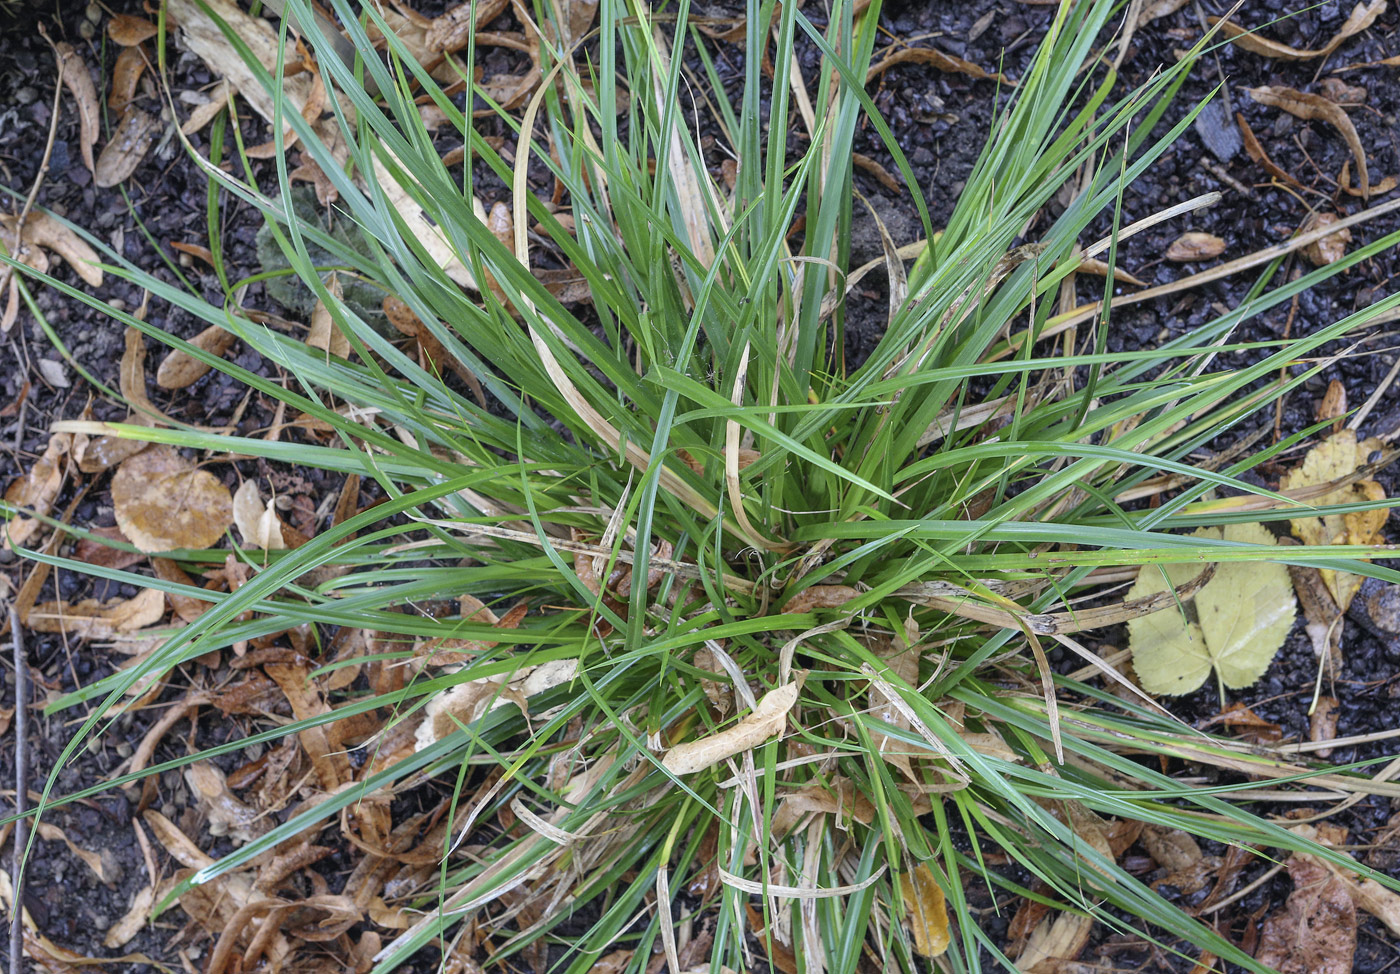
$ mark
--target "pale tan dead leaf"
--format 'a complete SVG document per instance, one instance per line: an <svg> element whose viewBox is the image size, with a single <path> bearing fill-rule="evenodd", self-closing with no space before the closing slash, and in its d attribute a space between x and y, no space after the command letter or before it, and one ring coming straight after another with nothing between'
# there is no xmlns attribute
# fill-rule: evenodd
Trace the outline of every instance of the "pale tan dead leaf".
<svg viewBox="0 0 1400 974"><path fill-rule="evenodd" d="M188 137L203 129L227 106L234 90L226 79L220 79L208 98L195 106L187 119L180 127L181 133Z"/></svg>
<svg viewBox="0 0 1400 974"><path fill-rule="evenodd" d="M1303 256L1316 266L1334 263L1344 257L1352 236L1349 228L1343 228L1337 232L1324 237L1305 247L1302 251ZM1313 215L1304 225L1303 230L1313 230L1336 223L1340 218L1337 214L1330 212L1322 212Z"/></svg>
<svg viewBox="0 0 1400 974"><path fill-rule="evenodd" d="M1362 196L1361 190L1353 186L1350 173L1351 167L1351 162L1349 158L1343 164L1337 180L1338 187L1351 196L1356 197ZM1371 193L1377 195L1387 194L1396 188L1400 183L1394 176L1386 176L1377 182L1373 182L1369 188Z"/></svg>
<svg viewBox="0 0 1400 974"><path fill-rule="evenodd" d="M112 18L108 25L108 36L119 46L130 48L135 47L156 35L158 26L146 18L130 14L118 14Z"/></svg>
<svg viewBox="0 0 1400 974"><path fill-rule="evenodd" d="M6 502L14 507L34 512L39 515L48 514L63 483L64 457L70 450L71 434L54 434L50 439L43 454L23 473L9 484L4 495ZM5 536L0 544L6 551L22 545L40 528L41 522L34 518L16 517L4 527Z"/></svg>
<svg viewBox="0 0 1400 974"><path fill-rule="evenodd" d="M157 368L156 379L157 385L164 389L171 390L186 388L211 370L211 366L182 349L172 349ZM219 325L211 325L189 341L195 347L214 356L221 356L236 342L236 336Z"/></svg>
<svg viewBox="0 0 1400 974"><path fill-rule="evenodd" d="M50 822L40 821L36 826L39 837L47 841L59 841L65 844L71 853L85 864L103 884L111 888L121 879L121 868L113 854L109 850L105 855L84 849L73 842L61 828Z"/></svg>
<svg viewBox="0 0 1400 974"><path fill-rule="evenodd" d="M232 523L233 505L230 492L214 475L194 467L169 445L155 445L123 462L112 479L111 492L118 525L136 548L146 552L164 552L179 549L203 549L212 546Z"/></svg>
<svg viewBox="0 0 1400 974"><path fill-rule="evenodd" d="M233 795L228 786L224 773L208 761L199 761L186 767L184 775L193 795L206 815L210 834L216 836L228 836L240 844L259 838L270 830L273 823Z"/></svg>
<svg viewBox="0 0 1400 974"><path fill-rule="evenodd" d="M99 136L99 105L96 89L85 63L74 47L65 41L54 45L59 53L64 85L72 95L76 104L80 127L79 145L84 163L90 172L95 172L93 149Z"/></svg>
<svg viewBox="0 0 1400 974"><path fill-rule="evenodd" d="M80 471L91 474L104 472L147 448L149 444L136 439L111 435L91 436L85 433L74 434L72 453ZM150 425L147 419L137 413L126 418L125 423L133 425Z"/></svg>
<svg viewBox="0 0 1400 974"><path fill-rule="evenodd" d="M119 121L111 138L98 157L94 171L94 181L97 186L107 188L116 186L129 178L144 159L160 129L160 121L158 117L140 109L128 108Z"/></svg>
<svg viewBox="0 0 1400 974"><path fill-rule="evenodd" d="M1165 254L1166 259L1175 262L1186 262L1206 260L1219 256L1225 250L1226 244L1220 237L1204 232L1188 232L1183 234L1170 244Z"/></svg>
<svg viewBox="0 0 1400 974"><path fill-rule="evenodd" d="M424 719L416 731L416 750L421 750L449 735L463 726L469 725L490 711L512 702L525 714L529 715L528 698L573 680L577 676L578 659L565 659L525 668L515 673L486 677L460 684L438 694L430 700L424 709Z"/></svg>
<svg viewBox="0 0 1400 974"><path fill-rule="evenodd" d="M146 927L150 920L150 913L156 902L156 890L148 884L136 893L126 914L107 930L102 944L109 949L116 949L124 946Z"/></svg>
<svg viewBox="0 0 1400 974"><path fill-rule="evenodd" d="M75 603L47 602L34 605L27 616L26 624L30 629L40 632L62 632L71 637L92 639L109 638L116 634L133 632L155 624L165 615L165 594L155 589L144 589L131 599L118 599L107 602L88 599Z"/></svg>
<svg viewBox="0 0 1400 974"><path fill-rule="evenodd" d="M62 257L83 281L93 287L101 286L104 279L99 257L95 250L67 226L42 211L36 210L29 213L22 228L20 245L47 248ZM7 243L13 242L13 233L18 220L16 215L0 213L0 225L8 232Z"/></svg>
<svg viewBox="0 0 1400 974"><path fill-rule="evenodd" d="M348 339L335 322L329 309L319 297L312 312L306 344L310 347L319 349L331 356L342 359L349 359L350 344ZM325 281L328 292L338 301L342 296L342 287L340 283L338 273L332 272Z"/></svg>
<svg viewBox="0 0 1400 974"><path fill-rule="evenodd" d="M1262 104L1279 108L1301 119L1326 121L1338 130L1348 144L1357 166L1362 197L1369 197L1371 190L1366 155L1355 126L1342 108L1319 95L1301 92L1291 88L1278 86L1262 86L1244 89L1254 100Z"/></svg>
<svg viewBox="0 0 1400 974"><path fill-rule="evenodd" d="M435 55L455 52L466 46L474 33L479 29L479 25L485 25L502 13L508 4L508 0L467 0L450 9L430 22L427 27L423 42L425 49Z"/></svg>
<svg viewBox="0 0 1400 974"><path fill-rule="evenodd" d="M1345 429L1333 434L1309 451L1300 466L1280 479L1281 490L1290 490L1326 484L1352 476L1372 452L1380 448L1380 441L1372 439L1359 441L1354 430ZM1294 536L1308 545L1352 544L1367 545L1383 541L1380 534L1389 512L1383 509L1346 515L1332 514L1291 518L1290 523ZM1340 488L1309 502L1318 507L1385 499L1384 489L1375 480L1366 480ZM1340 611L1345 612L1361 584L1360 576L1331 569L1321 569L1322 579Z"/></svg>
<svg viewBox="0 0 1400 974"><path fill-rule="evenodd" d="M245 547L266 550L284 550L286 545L282 535L282 526L272 500L263 501L256 480L245 480L233 496L233 520L243 539Z"/></svg>
<svg viewBox="0 0 1400 974"><path fill-rule="evenodd" d="M1380 14L1386 10L1386 0L1373 0L1369 4L1358 3L1336 34L1321 48L1315 50L1294 48L1282 43L1262 36L1232 22L1218 17L1206 18L1213 25L1219 23L1226 37L1235 45L1252 53L1279 60L1304 61L1328 56L1349 38L1371 26Z"/></svg>
<svg viewBox="0 0 1400 974"><path fill-rule="evenodd" d="M1076 273L1083 273L1106 278L1110 267L1107 262L1096 259L1081 259L1076 269ZM1113 267L1114 282L1141 287L1149 286L1146 282L1120 267Z"/></svg>
<svg viewBox="0 0 1400 974"><path fill-rule="evenodd" d="M1176 12L1186 5L1191 0L1150 0L1142 6L1137 22L1139 28L1153 21Z"/></svg>
<svg viewBox="0 0 1400 974"><path fill-rule="evenodd" d="M908 914L910 928L913 934L916 952L925 957L939 957L946 951L951 941L945 896L926 863L920 863L915 869L899 876L900 889Z"/></svg>
<svg viewBox="0 0 1400 974"><path fill-rule="evenodd" d="M798 683L792 682L770 691L759 700L756 708L736 725L701 739L680 744L668 750L662 761L662 766L676 776L702 771L744 751L754 748L782 733L786 726L787 715L795 705L798 697Z"/></svg>

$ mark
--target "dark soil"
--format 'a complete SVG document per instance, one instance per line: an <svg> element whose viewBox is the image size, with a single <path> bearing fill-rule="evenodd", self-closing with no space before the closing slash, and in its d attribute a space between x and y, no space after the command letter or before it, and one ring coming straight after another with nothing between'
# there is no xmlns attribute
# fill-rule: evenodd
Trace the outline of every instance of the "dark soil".
<svg viewBox="0 0 1400 974"><path fill-rule="evenodd" d="M1225 194L1217 206L1136 236L1118 252L1122 267L1155 284L1198 268L1161 262L1166 246L1187 228L1216 234L1227 242L1227 259L1285 239L1308 217L1299 194L1279 189L1239 145L1230 111L1241 113L1274 162L1306 187L1301 198L1316 208L1349 215L1366 205L1335 186L1350 151L1335 130L1253 102L1244 88L1280 84L1315 92L1329 76L1365 89L1365 104L1348 110L1368 154L1373 183L1400 171L1400 91L1388 67L1339 68L1382 60L1394 52L1395 9L1324 61L1276 62L1226 45L1188 82L1164 127L1226 78L1222 109L1209 112L1124 199L1124 223L1212 189ZM38 203L88 229L128 258L174 284L176 267L211 300L222 292L204 263L180 258L169 242L207 243L205 179L172 138L162 139L121 191L96 188L80 157L76 115L66 101ZM81 954L111 956L101 938L150 878L132 831L132 801L117 792L48 815L79 847L103 854L115 879L107 886L60 842L41 841L27 876L26 904L48 938ZM995 84L903 63L887 70L869 89L911 162L937 227L945 221L989 131L997 106ZM71 384L59 385L36 362L63 358L35 317L24 311L5 341L11 366L0 379L0 440L6 451L0 482L28 466L43 449L51 421L78 417L91 400L94 419L122 419L126 411L91 392L65 363L56 370ZM1023 72L1054 10L1009 0L977 0L956 4L890 0L882 23L887 32L1017 77ZM34 181L50 121L56 68L33 14L0 34L0 183L23 196ZM1389 730L1400 685L1400 640L1352 618L1344 634L1345 665L1335 684L1341 736ZM1389 251L1242 326L1236 341L1267 341L1320 328L1392 291L1398 257ZM1180 335L1239 302L1254 279L1245 275L1178 296L1121 309L1113 316L1108 348L1128 352ZM1317 662L1300 627L1261 683L1234 698L1281 727L1284 738L1305 739ZM53 333L97 379L114 388L124 338L120 325L53 291L38 288L34 296ZM1353 406L1363 403L1395 362L1394 338L1376 332L1285 403L1279 429L1286 436L1312 423L1316 401L1331 378L1342 381ZM124 660L91 646L33 634L27 638L33 706L111 672ZM69 40L82 52L102 93L114 53L102 30L109 15L139 6L131 0L108 11L67 1L41 14L52 37ZM1138 30L1121 72L1129 85L1141 82L1200 34L1196 3ZM107 779L143 734L156 710L121 717L114 731L80 752L57 778L58 795ZM215 373L186 391L156 399L171 414L190 423L229 423L244 391ZM220 216L225 259L235 280L259 271L254 239L262 218L241 204L226 200ZM848 307L847 362L860 362L877 342L888 303L873 274ZM1270 36L1300 48L1321 48L1349 14L1349 5L1331 0L1273 27ZM28 741L32 788L41 787L81 712L44 717L35 709ZM858 182L898 244L923 235L908 193L893 194L858 169ZM184 921L177 909L122 949L179 967L178 948L194 961L208 945L172 945ZM1232 937L1287 896L1291 884L1282 876L1256 890L1221 919ZM1391 819L1390 803L1379 799L1359 802L1338 819L1358 846L1373 842ZM1103 933L1084 955L1120 967L1180 963ZM1398 946L1378 923L1365 921L1354 970L1379 972L1394 963ZM176 90L199 90L214 80L197 58L175 52L172 62ZM1392 391L1369 416L1361 434L1383 435L1400 427L1400 391ZM880 255L879 233L858 206L852 244L854 265ZM1173 703L1182 719L1204 723L1220 710L1215 690L1207 689ZM95 527L114 523L105 489L92 492L76 511L74 521ZM119 310L139 308L143 295L111 275L96 296ZM199 329L196 322L153 302L148 321L185 338ZM166 776L153 801L177 817L186 798L179 777ZM1278 16L1285 3L1247 2L1238 22L1257 25ZM1338 750L1332 760L1350 762L1391 754L1389 741ZM859 136L856 150L897 171L872 127ZM267 425L271 410L255 397L239 420L246 431ZM66 573L54 584L65 599L90 595L89 583ZM1395 214L1357 230L1358 241L1373 239L1400 226ZM0 783L13 780L12 730L0 749ZM269 374L255 353L236 347L228 356L246 369ZM0 554L12 590L21 584L28 568ZM243 138L252 145L268 137L260 122L244 119ZM1400 877L1400 855L1381 855L1372 862ZM1400 470L1379 477L1389 496L1400 494ZM254 284L245 305L275 310ZM1121 633L1090 646L1105 654L1122 645ZM155 114L163 109L152 87L140 103ZM178 754L186 743L173 734L160 757ZM9 701L15 684L7 665L0 699ZM66 265L55 263L58 278L82 287ZM266 162L254 175L270 187L274 170ZM1224 13L1225 3L1204 0L1204 14ZM230 731L206 725L200 737ZM1110 230L1110 213L1095 230ZM1297 262L1283 273L1307 271Z"/></svg>

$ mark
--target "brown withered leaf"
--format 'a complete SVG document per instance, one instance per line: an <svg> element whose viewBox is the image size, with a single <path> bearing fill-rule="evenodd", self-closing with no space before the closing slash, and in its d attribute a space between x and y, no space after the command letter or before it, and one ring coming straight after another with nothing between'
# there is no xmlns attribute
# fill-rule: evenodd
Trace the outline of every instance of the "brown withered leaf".
<svg viewBox="0 0 1400 974"><path fill-rule="evenodd" d="M171 390L186 388L211 370L211 366L182 349L171 349L162 361L156 372L156 384L164 389ZM221 356L236 342L236 336L219 325L211 325L189 341L195 347L214 356Z"/></svg>
<svg viewBox="0 0 1400 974"><path fill-rule="evenodd" d="M206 611L212 607L212 603L183 594L167 593L167 599L176 615L186 623L193 622ZM174 560L163 558L151 558L150 563L157 577L165 581L188 586L194 586L194 581Z"/></svg>
<svg viewBox="0 0 1400 974"><path fill-rule="evenodd" d="M1352 236L1350 229L1343 228L1314 242L1303 249L1303 256L1316 266L1321 266L1334 263L1344 257ZM1314 230L1336 223L1340 218L1337 214L1330 212L1319 212L1310 217L1304 226L1304 230Z"/></svg>
<svg viewBox="0 0 1400 974"><path fill-rule="evenodd" d="M1244 89L1254 100L1262 104L1279 108L1301 119L1326 121L1338 130L1346 141L1356 163L1360 181L1361 195L1368 198L1371 192L1366 155L1358 134L1348 115L1338 105L1316 94L1300 92L1295 89L1281 86L1262 86Z"/></svg>
<svg viewBox="0 0 1400 974"><path fill-rule="evenodd" d="M523 668L513 673L481 678L463 683L440 692L428 702L424 710L424 719L416 733L416 750L422 750L500 706L512 702L528 715L528 698L575 679L578 668L578 659L563 659Z"/></svg>
<svg viewBox="0 0 1400 974"><path fill-rule="evenodd" d="M84 282L94 287L100 286L104 279L97 252L70 228L42 211L35 210L29 213L22 228L20 244L32 247L41 247L54 252L64 259ZM7 230L6 243L11 243L18 216L0 213L0 226Z"/></svg>
<svg viewBox="0 0 1400 974"><path fill-rule="evenodd" d="M130 14L118 14L108 23L108 35L117 45L127 48L135 47L156 35L158 26L146 18Z"/></svg>
<svg viewBox="0 0 1400 974"><path fill-rule="evenodd" d="M41 821L36 827L41 839L48 841L58 841L64 843L72 854L90 868L100 882L112 889L120 879L122 874L121 866L114 855L109 849L99 853L84 849L78 845L59 827L51 822Z"/></svg>
<svg viewBox="0 0 1400 974"><path fill-rule="evenodd" d="M155 589L144 589L132 599L119 599L107 602L88 599L72 604L57 602L40 603L32 607L24 623L31 629L38 632L61 632L71 637L93 639L109 638L119 633L133 632L155 624L165 615L165 594Z"/></svg>
<svg viewBox="0 0 1400 974"><path fill-rule="evenodd" d="M137 95L137 88L146 66L146 58L143 51L137 47L124 47L118 53L113 66L111 89L108 98L108 108L118 113L124 112Z"/></svg>
<svg viewBox="0 0 1400 974"><path fill-rule="evenodd" d="M111 138L98 157L94 171L94 181L97 186L107 189L116 186L131 176L146 156L160 128L160 121L158 117L137 108L128 108L119 121Z"/></svg>
<svg viewBox="0 0 1400 974"><path fill-rule="evenodd" d="M991 80L1014 87L1015 82L999 73L990 73L974 63L932 48L905 47L883 57L868 69L866 79L867 85L891 66L902 63L926 64L942 72L963 74L976 79Z"/></svg>
<svg viewBox="0 0 1400 974"><path fill-rule="evenodd" d="M429 22L422 45L433 55L455 52L466 46L480 25L487 24L501 14L508 4L508 0L470 0L461 3Z"/></svg>
<svg viewBox="0 0 1400 974"><path fill-rule="evenodd" d="M80 471L88 474L104 472L147 448L148 443L131 438L112 435L91 436L87 434L74 434L72 453ZM124 421L129 425L150 425L143 416L133 414Z"/></svg>
<svg viewBox="0 0 1400 974"><path fill-rule="evenodd" d="M1329 384L1322 398L1318 401L1315 411L1315 416L1318 421L1330 419L1336 420L1333 426L1333 433L1341 432L1342 425L1341 421L1347 413L1347 395L1345 386L1340 380L1332 379Z"/></svg>
<svg viewBox="0 0 1400 974"><path fill-rule="evenodd" d="M1270 915L1263 925L1260 944L1256 957L1260 964L1281 974L1351 974L1356 946L1357 930L1356 908L1343 881L1318 861L1294 855L1286 865L1295 886L1284 908Z"/></svg>
<svg viewBox="0 0 1400 974"><path fill-rule="evenodd" d="M187 766L184 771L184 776L193 796L206 816L210 834L217 837L227 835L240 844L255 840L268 832L273 823L232 794L222 771L208 761L200 761Z"/></svg>
<svg viewBox="0 0 1400 974"><path fill-rule="evenodd" d="M1349 195L1355 197L1360 197L1362 194L1360 189L1352 185L1351 174L1351 161L1347 160L1343 165L1338 177L1338 187ZM1371 193L1375 195L1382 195L1390 192L1396 188L1400 183L1394 176L1386 176L1369 186Z"/></svg>
<svg viewBox="0 0 1400 974"><path fill-rule="evenodd" d="M71 436L67 434L54 434L50 439L43 454L23 473L12 481L5 491L5 501L10 505L42 515L48 514L63 483L64 457L69 451ZM41 526L41 522L33 518L15 517L4 529L3 548L10 551L13 546L23 545Z"/></svg>
<svg viewBox="0 0 1400 974"><path fill-rule="evenodd" d="M1219 256L1225 250L1226 244L1222 238L1209 233L1192 231L1183 234L1170 244L1165 254L1165 259L1176 262L1186 262L1206 260Z"/></svg>
<svg viewBox="0 0 1400 974"><path fill-rule="evenodd" d="M1206 18L1212 25L1219 24L1226 37L1234 44L1244 50L1273 59L1295 61L1304 61L1328 56L1350 37L1368 28L1387 7L1386 0L1373 0L1369 3L1358 3L1336 34L1321 48L1315 50L1294 48L1262 36L1221 17Z"/></svg>
<svg viewBox="0 0 1400 974"><path fill-rule="evenodd" d="M1075 272L1106 278L1109 270L1108 262L1096 259L1081 259ZM1140 287L1148 286L1146 282L1125 270L1121 266L1112 268L1115 283L1127 284Z"/></svg>
<svg viewBox="0 0 1400 974"><path fill-rule="evenodd" d="M1349 85L1339 77L1329 76L1319 83L1322 95L1329 100L1341 106L1348 107L1358 107L1365 104L1370 94L1365 87Z"/></svg>
<svg viewBox="0 0 1400 974"><path fill-rule="evenodd" d="M146 927L149 922L152 909L156 903L156 889L148 884L136 893L126 914L105 931L103 945L111 950L124 946Z"/></svg>
<svg viewBox="0 0 1400 974"><path fill-rule="evenodd" d="M1322 695L1317 698L1310 720L1310 729L1309 740L1315 743L1334 740L1336 736L1340 705L1336 697ZM1318 758L1326 759L1333 753L1333 748L1320 748L1314 752Z"/></svg>
<svg viewBox="0 0 1400 974"><path fill-rule="evenodd" d="M73 554L74 559L90 565L118 570L126 568L145 560L146 556L142 553L128 551L103 542L99 539L126 544L130 543L114 524L113 526L89 529L89 533L96 537L85 537L78 540L74 547Z"/></svg>
<svg viewBox="0 0 1400 974"><path fill-rule="evenodd" d="M1243 144L1250 158L1272 176L1290 185L1301 188L1301 184L1271 159L1262 145L1258 140L1242 113L1236 111L1235 116L1237 125L1242 137Z"/></svg>
<svg viewBox="0 0 1400 974"><path fill-rule="evenodd" d="M230 492L214 475L196 468L172 447L164 444L153 446L123 462L112 479L111 492L118 525L137 548L147 552L164 552L179 549L201 549L213 546L232 522L233 504Z"/></svg>
<svg viewBox="0 0 1400 974"><path fill-rule="evenodd" d="M74 47L66 42L59 42L55 46L59 54L64 84L75 99L80 125L80 149L84 163L90 172L95 172L93 149L99 136L99 105L95 87L85 63Z"/></svg>
<svg viewBox="0 0 1400 974"><path fill-rule="evenodd" d="M758 702L754 711L733 726L700 739L679 744L668 750L662 761L663 767L677 776L701 771L742 752L759 746L771 738L781 735L786 727L787 716L797 702L799 684L792 682L767 692Z"/></svg>

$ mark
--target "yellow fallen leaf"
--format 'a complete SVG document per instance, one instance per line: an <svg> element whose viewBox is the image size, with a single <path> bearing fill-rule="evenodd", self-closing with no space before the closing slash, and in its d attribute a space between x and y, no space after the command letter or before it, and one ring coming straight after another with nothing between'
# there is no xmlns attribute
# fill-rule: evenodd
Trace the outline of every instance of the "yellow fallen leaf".
<svg viewBox="0 0 1400 974"><path fill-rule="evenodd" d="M111 491L118 526L135 547L144 552L165 552L180 549L204 549L217 541L232 521L233 507L231 493L214 475L196 468L169 445L156 445L124 461L112 478Z"/></svg>
<svg viewBox="0 0 1400 974"><path fill-rule="evenodd" d="M909 924L914 937L915 949L920 955L931 958L942 955L948 948L950 941L949 925L944 893L935 880L929 865L921 863L911 872L900 875L899 879L901 891L909 917Z"/></svg>
<svg viewBox="0 0 1400 974"><path fill-rule="evenodd" d="M1262 676L1288 634L1297 611L1288 571L1274 562L1221 562L1214 575L1183 608L1195 619L1183 619L1182 610L1172 606L1128 621L1135 671L1144 690L1159 695L1190 693L1201 686L1214 668L1222 685L1234 689L1250 686ZM1228 524L1223 531L1224 540L1254 544L1276 544L1274 537L1258 523ZM1143 567L1127 598L1131 601L1166 590L1168 583L1155 565ZM1199 564L1164 565L1171 587L1179 587L1200 572ZM1220 528L1198 528L1196 537L1222 539Z"/></svg>
<svg viewBox="0 0 1400 974"><path fill-rule="evenodd" d="M798 696L798 683L792 682L768 692L759 701L751 714L732 727L701 739L680 744L670 749L662 760L662 765L673 774L680 775L701 771L744 751L758 746L785 730L787 716L795 704Z"/></svg>
<svg viewBox="0 0 1400 974"><path fill-rule="evenodd" d="M1281 478L1281 489L1290 490L1328 484L1351 476L1381 444L1376 439L1358 440L1354 430L1344 428L1310 450L1299 467ZM1294 536L1308 545L1354 544L1367 545L1382 542L1381 532L1390 512L1386 508L1349 514L1329 514L1292 518L1290 523ZM1316 507L1384 500L1386 495L1380 484L1372 480L1366 480L1340 488L1308 502ZM1322 580L1341 611L1346 611L1360 586L1361 578L1351 573L1322 568Z"/></svg>

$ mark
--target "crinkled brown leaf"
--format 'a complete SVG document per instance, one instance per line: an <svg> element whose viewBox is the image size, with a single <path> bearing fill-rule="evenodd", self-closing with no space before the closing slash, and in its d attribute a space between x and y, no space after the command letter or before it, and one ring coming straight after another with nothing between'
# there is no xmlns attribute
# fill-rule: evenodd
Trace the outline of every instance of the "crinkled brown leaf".
<svg viewBox="0 0 1400 974"><path fill-rule="evenodd" d="M1316 241L1302 249L1303 256L1316 266L1321 266L1334 263L1344 257L1352 236L1351 231L1347 228L1343 228ZM1337 214L1330 212L1320 212L1312 216L1305 225L1304 230L1313 230L1336 223L1340 218Z"/></svg>
<svg viewBox="0 0 1400 974"><path fill-rule="evenodd" d="M1365 151L1354 125L1345 111L1332 102L1318 95L1280 86L1263 86L1244 89L1256 101L1262 104L1279 108L1301 119L1326 121L1339 131L1347 143L1356 162L1362 197L1369 197L1371 190Z"/></svg>
<svg viewBox="0 0 1400 974"><path fill-rule="evenodd" d="M211 366L182 349L172 349L157 368L156 379L157 385L168 390L182 389L189 386L211 370ZM214 356L221 356L236 342L236 336L219 325L211 325L190 340L192 345Z"/></svg>
<svg viewBox="0 0 1400 974"><path fill-rule="evenodd" d="M883 57L868 69L866 79L867 85L891 66L902 63L927 64L942 72L963 74L978 79L993 80L1013 87L1015 83L1000 73L991 73L965 59L932 48L906 47Z"/></svg>
<svg viewBox="0 0 1400 974"><path fill-rule="evenodd" d="M116 186L131 176L146 156L160 127L160 118L140 109L129 108L118 122L111 138L98 157L94 171L94 181L97 186L107 188Z"/></svg>
<svg viewBox="0 0 1400 974"><path fill-rule="evenodd" d="M1226 245L1223 239L1212 234L1196 231L1184 233L1169 245L1165 254L1166 259L1175 262L1186 262L1206 260L1219 256L1225 249Z"/></svg>
<svg viewBox="0 0 1400 974"><path fill-rule="evenodd" d="M1281 974L1351 974L1356 946L1357 930L1356 909L1343 881L1318 861L1294 855L1288 862L1288 871L1294 886L1285 906L1268 917L1263 925L1256 959L1265 967Z"/></svg>
<svg viewBox="0 0 1400 974"><path fill-rule="evenodd" d="M233 520L233 506L231 494L218 478L206 471L197 469L171 446L161 444L153 446L123 462L113 477L111 491L117 521L123 532L139 550L150 552L164 552L179 549L205 549L216 543Z"/></svg>
<svg viewBox="0 0 1400 974"><path fill-rule="evenodd" d="M1358 3L1336 34L1321 48L1313 50L1295 48L1252 32L1232 22L1218 17L1207 17L1209 24L1219 24L1226 37L1234 44L1243 49L1262 56L1281 60L1302 61L1325 57L1333 52L1350 37L1370 27L1387 6L1386 0L1373 0L1368 4Z"/></svg>

